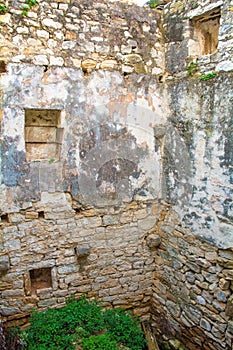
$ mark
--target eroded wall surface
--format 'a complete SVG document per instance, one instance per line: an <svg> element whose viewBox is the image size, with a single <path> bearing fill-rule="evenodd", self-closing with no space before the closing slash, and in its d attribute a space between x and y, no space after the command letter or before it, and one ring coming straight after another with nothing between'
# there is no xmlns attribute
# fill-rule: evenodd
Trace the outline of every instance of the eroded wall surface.
<svg viewBox="0 0 233 350"><path fill-rule="evenodd" d="M145 320L150 319L154 328L183 340L189 349L231 349L233 333L233 291L232 166L232 6L231 1L192 1L187 4L181 1L172 1L155 10L119 3L62 1L42 3L22 18L19 4L7 14L1 16L1 149L1 183L0 187L1 241L0 266L1 272L1 313L4 320L18 319L29 314L35 306L40 308L59 305L72 293L78 297L83 293L103 300L106 305L131 308Z"/></svg>

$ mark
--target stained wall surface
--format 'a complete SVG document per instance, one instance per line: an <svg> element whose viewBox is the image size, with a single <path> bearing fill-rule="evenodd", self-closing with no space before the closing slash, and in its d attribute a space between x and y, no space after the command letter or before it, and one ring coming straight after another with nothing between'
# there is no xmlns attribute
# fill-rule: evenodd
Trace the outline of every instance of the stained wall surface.
<svg viewBox="0 0 233 350"><path fill-rule="evenodd" d="M41 308L62 304L72 292L78 297L83 293L103 300L107 305L131 308L144 319L150 319L154 327L185 341L189 349L231 349L233 333L233 291L232 166L232 5L229 1L203 1L193 2L172 1L153 10L119 2L64 1L42 2L24 17L17 2L10 12L0 16L1 28L1 66L7 65L1 74L1 193L1 243L0 268L2 272L1 289L1 313L5 321L27 316L34 306ZM206 38L210 38L212 44L208 46Z"/></svg>

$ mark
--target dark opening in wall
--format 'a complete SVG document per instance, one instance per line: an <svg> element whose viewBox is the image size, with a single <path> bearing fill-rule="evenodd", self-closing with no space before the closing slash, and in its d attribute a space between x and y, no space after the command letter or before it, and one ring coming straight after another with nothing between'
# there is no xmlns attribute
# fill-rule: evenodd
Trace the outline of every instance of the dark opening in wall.
<svg viewBox="0 0 233 350"><path fill-rule="evenodd" d="M38 218L44 218L45 216L44 215L44 211L39 211L38 214Z"/></svg>
<svg viewBox="0 0 233 350"><path fill-rule="evenodd" d="M9 219L8 214L4 214L0 216L2 224L3 223L8 223L9 221Z"/></svg>
<svg viewBox="0 0 233 350"><path fill-rule="evenodd" d="M46 288L51 288L52 286L52 281L51 268L42 268L38 269L34 269L29 271L30 275L31 285L31 294L36 294L36 291L39 290Z"/></svg>
<svg viewBox="0 0 233 350"><path fill-rule="evenodd" d="M217 8L198 17L194 17L191 21L191 25L193 28L193 43L190 54L192 56L199 56L209 54L216 52L218 45L218 40L220 21L221 14L220 7Z"/></svg>
<svg viewBox="0 0 233 350"><path fill-rule="evenodd" d="M6 63L4 61L0 61L0 75L2 73L6 73L7 71Z"/></svg>
<svg viewBox="0 0 233 350"><path fill-rule="evenodd" d="M27 161L45 160L54 161L59 160L60 156L62 139L63 135L63 129L59 127L60 125L60 110L48 110L26 109L25 112L25 135L26 151Z"/></svg>

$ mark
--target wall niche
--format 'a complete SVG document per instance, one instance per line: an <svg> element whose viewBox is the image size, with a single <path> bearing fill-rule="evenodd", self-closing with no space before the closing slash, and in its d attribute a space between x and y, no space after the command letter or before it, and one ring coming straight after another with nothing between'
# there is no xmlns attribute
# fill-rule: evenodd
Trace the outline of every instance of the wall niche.
<svg viewBox="0 0 233 350"><path fill-rule="evenodd" d="M190 47L190 53L189 51L190 56L200 56L214 53L217 51L218 43L218 39L220 23L221 12L220 7L215 9L200 16L195 17L191 20L192 36L192 43Z"/></svg>
<svg viewBox="0 0 233 350"><path fill-rule="evenodd" d="M60 159L61 147L63 134L63 130L60 126L60 118L61 110L49 110L29 109L25 109L25 135L26 155L27 161L32 161L45 160L54 161Z"/></svg>
<svg viewBox="0 0 233 350"><path fill-rule="evenodd" d="M34 295L35 295L37 290L39 290L47 288L52 288L52 279L51 268L40 268L36 269L33 269L29 271L30 280L31 288L31 294Z"/></svg>

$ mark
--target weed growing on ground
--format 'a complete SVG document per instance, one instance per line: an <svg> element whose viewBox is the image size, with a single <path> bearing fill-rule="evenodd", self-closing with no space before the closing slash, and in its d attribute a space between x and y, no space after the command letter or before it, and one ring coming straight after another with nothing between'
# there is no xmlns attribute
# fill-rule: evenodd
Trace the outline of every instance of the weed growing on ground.
<svg viewBox="0 0 233 350"><path fill-rule="evenodd" d="M104 310L96 300L88 300L85 296L78 300L70 299L64 307L57 309L49 309L45 311L33 311L30 320L30 327L21 334L25 345L25 349L30 350L72 350L78 347L84 350L117 350L126 347L130 350L141 350L145 348L146 342L139 320L128 312L122 309Z"/></svg>

